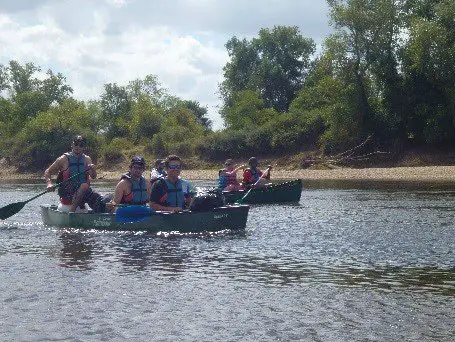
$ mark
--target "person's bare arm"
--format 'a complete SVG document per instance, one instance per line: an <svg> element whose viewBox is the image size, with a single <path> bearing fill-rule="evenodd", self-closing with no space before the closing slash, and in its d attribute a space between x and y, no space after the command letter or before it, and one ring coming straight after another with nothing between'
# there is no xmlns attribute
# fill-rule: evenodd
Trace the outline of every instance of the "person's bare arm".
<svg viewBox="0 0 455 342"><path fill-rule="evenodd" d="M61 156L55 160L45 171L44 173L44 177L46 182L48 191L54 191L55 189L54 185L52 183L51 178L52 174L56 174L60 171L65 169L65 156Z"/></svg>
<svg viewBox="0 0 455 342"><path fill-rule="evenodd" d="M150 199L151 193L151 181L147 179L146 178L146 183L147 193L148 199Z"/></svg>
<svg viewBox="0 0 455 342"><path fill-rule="evenodd" d="M124 179L122 179L117 185L115 189L114 196L112 200L106 204L106 206L112 213L115 209L115 206L120 203L123 197L126 193L128 189L128 182Z"/></svg>
<svg viewBox="0 0 455 342"><path fill-rule="evenodd" d="M242 165L237 166L236 168L229 172L226 171L226 174L233 174L237 172L241 169L244 169L245 167L246 166L242 164Z"/></svg>
<svg viewBox="0 0 455 342"><path fill-rule="evenodd" d="M97 177L96 166L97 165L93 164L91 158L88 156L85 157L86 164L88 168L88 173L91 178L94 179Z"/></svg>

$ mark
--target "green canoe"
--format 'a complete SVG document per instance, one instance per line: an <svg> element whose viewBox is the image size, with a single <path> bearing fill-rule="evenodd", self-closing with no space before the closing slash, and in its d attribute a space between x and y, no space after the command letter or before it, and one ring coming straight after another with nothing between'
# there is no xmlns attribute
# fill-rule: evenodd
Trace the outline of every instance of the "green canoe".
<svg viewBox="0 0 455 342"><path fill-rule="evenodd" d="M138 218L136 217L131 220L134 222L119 222L115 214L101 213L64 213L57 211L57 206L53 205L41 205L41 211L42 219L45 225L61 227L106 230L131 231L166 232L196 233L205 232L213 232L223 230L245 230L249 208L249 205L231 205L215 208L208 211L195 212L193 211L184 211L179 213L159 212L155 212Z"/></svg>
<svg viewBox="0 0 455 342"><path fill-rule="evenodd" d="M302 182L299 178L295 180L273 184L264 189L252 189L241 203L256 204L265 204L287 202L299 202L302 191ZM240 190L242 191L223 192L227 203L233 203L243 198L247 194L248 190Z"/></svg>

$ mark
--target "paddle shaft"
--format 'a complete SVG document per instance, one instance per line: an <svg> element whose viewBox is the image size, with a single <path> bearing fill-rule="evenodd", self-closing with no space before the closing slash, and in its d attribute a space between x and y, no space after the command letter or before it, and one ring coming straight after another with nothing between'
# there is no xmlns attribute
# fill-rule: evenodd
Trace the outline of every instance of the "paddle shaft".
<svg viewBox="0 0 455 342"><path fill-rule="evenodd" d="M268 174L268 173L271 168L271 166L269 166L266 170L252 186L247 192L241 199L236 201L235 203L238 204L242 204L245 199L253 189L254 187L258 185L260 181L264 176L264 175Z"/></svg>
<svg viewBox="0 0 455 342"><path fill-rule="evenodd" d="M25 201L18 202L10 204L1 208L0 209L0 219L5 219L14 215L17 213L29 202L49 192L48 190L47 190L40 193ZM85 173L89 171L89 169L88 169L84 171L76 174L65 180L59 183L54 186L54 189L59 186Z"/></svg>
<svg viewBox="0 0 455 342"><path fill-rule="evenodd" d="M89 171L89 169L86 169L86 170L76 174L61 182L54 185L54 188L56 188L61 185L83 174ZM25 204L49 192L50 191L46 190L39 194L38 194L31 198L22 202Z"/></svg>

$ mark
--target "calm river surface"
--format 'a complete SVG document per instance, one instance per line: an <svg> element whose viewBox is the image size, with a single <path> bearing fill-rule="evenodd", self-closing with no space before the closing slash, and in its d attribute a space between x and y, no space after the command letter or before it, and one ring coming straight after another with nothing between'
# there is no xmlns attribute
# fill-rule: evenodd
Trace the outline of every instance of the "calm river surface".
<svg viewBox="0 0 455 342"><path fill-rule="evenodd" d="M64 230L43 226L39 214L39 205L56 201L56 194L46 194L30 202L16 215L0 223L0 341L352 341L455 341L455 188L384 186L308 183L305 187L299 204L251 206L246 233L184 237L95 231ZM41 184L0 184L1 206L28 199L45 189ZM110 192L114 185L99 183L93 186L103 192ZM212 185L204 182L194 182L198 185Z"/></svg>

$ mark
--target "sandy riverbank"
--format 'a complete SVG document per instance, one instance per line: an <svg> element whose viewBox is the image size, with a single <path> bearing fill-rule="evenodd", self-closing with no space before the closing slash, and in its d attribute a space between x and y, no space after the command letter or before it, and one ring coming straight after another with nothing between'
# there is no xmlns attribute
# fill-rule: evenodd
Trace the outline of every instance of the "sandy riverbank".
<svg viewBox="0 0 455 342"><path fill-rule="evenodd" d="M277 168L272 170L272 179L295 179L299 178L305 180L343 180L374 181L388 181L427 182L455 183L455 166L427 166L423 167L406 167L384 168L366 168L362 169L344 168L325 170L313 170L309 169L289 170ZM182 170L182 177L191 180L216 180L218 175L216 170ZM13 170L4 169L0 171L0 177L5 180L24 179L38 179L42 178L42 174L26 174L14 172ZM99 178L105 180L117 180L121 172L104 171L101 168L98 172Z"/></svg>

